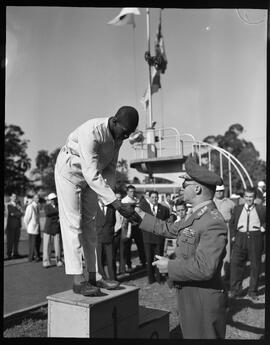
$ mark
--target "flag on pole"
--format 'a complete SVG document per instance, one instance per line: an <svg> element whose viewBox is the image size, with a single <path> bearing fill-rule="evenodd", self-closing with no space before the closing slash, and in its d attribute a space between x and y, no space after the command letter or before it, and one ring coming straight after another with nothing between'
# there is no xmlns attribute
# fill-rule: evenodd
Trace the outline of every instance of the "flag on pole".
<svg viewBox="0 0 270 345"><path fill-rule="evenodd" d="M155 47L155 51L156 59L158 63L158 65L156 68L160 70L163 75L167 67L167 59L165 49L164 39L161 30L161 11L160 14L160 20L157 35L156 33Z"/></svg>
<svg viewBox="0 0 270 345"><path fill-rule="evenodd" d="M133 25L134 29L136 25L135 24L134 15L140 15L140 12L138 8L134 8L128 7L127 8L123 8L119 14L113 19L109 22L106 24L109 24L117 26L121 26L129 24Z"/></svg>
<svg viewBox="0 0 270 345"><path fill-rule="evenodd" d="M161 87L160 80L160 71L158 71L154 69L152 69L152 75L151 90L151 94L153 94L157 92ZM143 96L140 101L142 104L144 108L145 111L149 105L149 89L148 87L145 91Z"/></svg>
<svg viewBox="0 0 270 345"><path fill-rule="evenodd" d="M161 30L161 10L160 12L160 18L158 30L156 35L155 46L155 56L153 60L154 61L153 65L155 66L151 68L152 81L151 84L151 95L158 91L161 87L160 78L160 73L164 74L166 70L167 66L167 60L163 36ZM140 101L143 105L145 111L149 105L149 88L147 88L143 96Z"/></svg>

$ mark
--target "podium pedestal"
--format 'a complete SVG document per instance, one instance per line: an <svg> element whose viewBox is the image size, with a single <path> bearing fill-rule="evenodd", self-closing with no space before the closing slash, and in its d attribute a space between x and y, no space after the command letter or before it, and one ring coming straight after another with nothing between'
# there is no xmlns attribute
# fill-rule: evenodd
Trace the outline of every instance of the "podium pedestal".
<svg viewBox="0 0 270 345"><path fill-rule="evenodd" d="M138 304L138 294L139 288L133 286L121 285L119 290L109 290L101 289L102 296L87 297L82 295L76 294L71 290L66 291L52 295L47 297L48 301L48 337L64 337L87 338L169 338L169 312L157 310L151 308L141 307Z"/></svg>

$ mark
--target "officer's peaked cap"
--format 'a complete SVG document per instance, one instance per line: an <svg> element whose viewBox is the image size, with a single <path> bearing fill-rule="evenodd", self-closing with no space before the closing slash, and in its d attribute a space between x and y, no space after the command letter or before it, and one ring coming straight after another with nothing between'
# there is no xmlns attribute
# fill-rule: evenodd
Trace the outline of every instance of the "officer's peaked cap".
<svg viewBox="0 0 270 345"><path fill-rule="evenodd" d="M115 115L115 116L119 122L120 123L126 128L131 131L135 131L135 130L138 125L139 119L139 115L136 109L130 106L122 106L117 112Z"/></svg>
<svg viewBox="0 0 270 345"><path fill-rule="evenodd" d="M201 184L215 189L217 185L222 185L223 183L221 177L212 171L208 170L206 167L202 166L199 165L194 157L188 157L186 161L185 160L186 175L184 176L185 180L193 180Z"/></svg>

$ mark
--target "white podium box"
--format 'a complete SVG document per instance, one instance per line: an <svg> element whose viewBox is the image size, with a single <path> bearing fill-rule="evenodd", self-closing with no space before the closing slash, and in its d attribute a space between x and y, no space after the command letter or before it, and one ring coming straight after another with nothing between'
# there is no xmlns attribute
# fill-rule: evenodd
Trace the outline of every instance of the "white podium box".
<svg viewBox="0 0 270 345"><path fill-rule="evenodd" d="M101 292L106 295L95 297L88 297L75 293L71 290L66 291L52 295L47 297L48 301L48 337L103 338L136 338L138 333L139 316L138 307L138 294L139 288L125 285L121 285L119 290L109 290L101 289Z"/></svg>
<svg viewBox="0 0 270 345"><path fill-rule="evenodd" d="M150 308L142 306L139 306L139 318L138 333L137 338L158 339L169 339L169 316L170 312L168 311Z"/></svg>

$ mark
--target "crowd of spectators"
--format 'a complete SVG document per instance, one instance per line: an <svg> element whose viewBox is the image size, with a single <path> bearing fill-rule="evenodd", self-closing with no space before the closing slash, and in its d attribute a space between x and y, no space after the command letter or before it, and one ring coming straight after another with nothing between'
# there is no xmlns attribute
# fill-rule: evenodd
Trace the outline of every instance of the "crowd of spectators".
<svg viewBox="0 0 270 345"><path fill-rule="evenodd" d="M266 229L265 220L266 192L266 182L259 181L257 188L247 189L242 195L231 195L231 198L225 197L226 189L224 185L217 186L214 200L228 227L228 241L222 271L223 280L229 283L235 298L241 295L241 285L244 265L247 259L251 261L251 296L255 298L257 293L258 279L260 272L260 259L265 249L264 233ZM134 272L140 270L146 270L149 284L156 282L163 283L164 279L152 265L156 255L169 256L173 251L176 244L174 240L164 239L159 236L138 229L136 224L133 224L123 217L119 212L105 206L99 198L98 205L98 210L95 220L98 241L96 249L97 255L98 270L104 279L117 280L128 277ZM42 230L40 224L40 213L41 207L38 194L25 197L21 206L16 194L12 193L6 207L7 222L5 231L6 235L6 252L8 260L22 257L18 249L23 220L28 235L29 245L28 260L36 262L42 261L43 267L47 268L52 266L52 248L54 244L55 263L58 268L64 266L64 259L62 250L61 237L57 200L57 194L51 193L47 196L43 211L45 218L45 224ZM181 199L181 190L178 195L169 193L162 195L155 190L148 190L143 193L137 194L134 185L127 185L126 194L116 193L118 199L133 206L139 205L142 210L153 215L157 218L171 222L185 221L192 213L192 208ZM248 205L254 208L251 222L246 220L242 213L247 209ZM135 245L139 260L138 265L133 265L133 250ZM257 243L257 247L251 247L248 240L251 236L253 240L249 242ZM41 238L43 242L43 248L41 256ZM253 200L248 202L248 197Z"/></svg>

